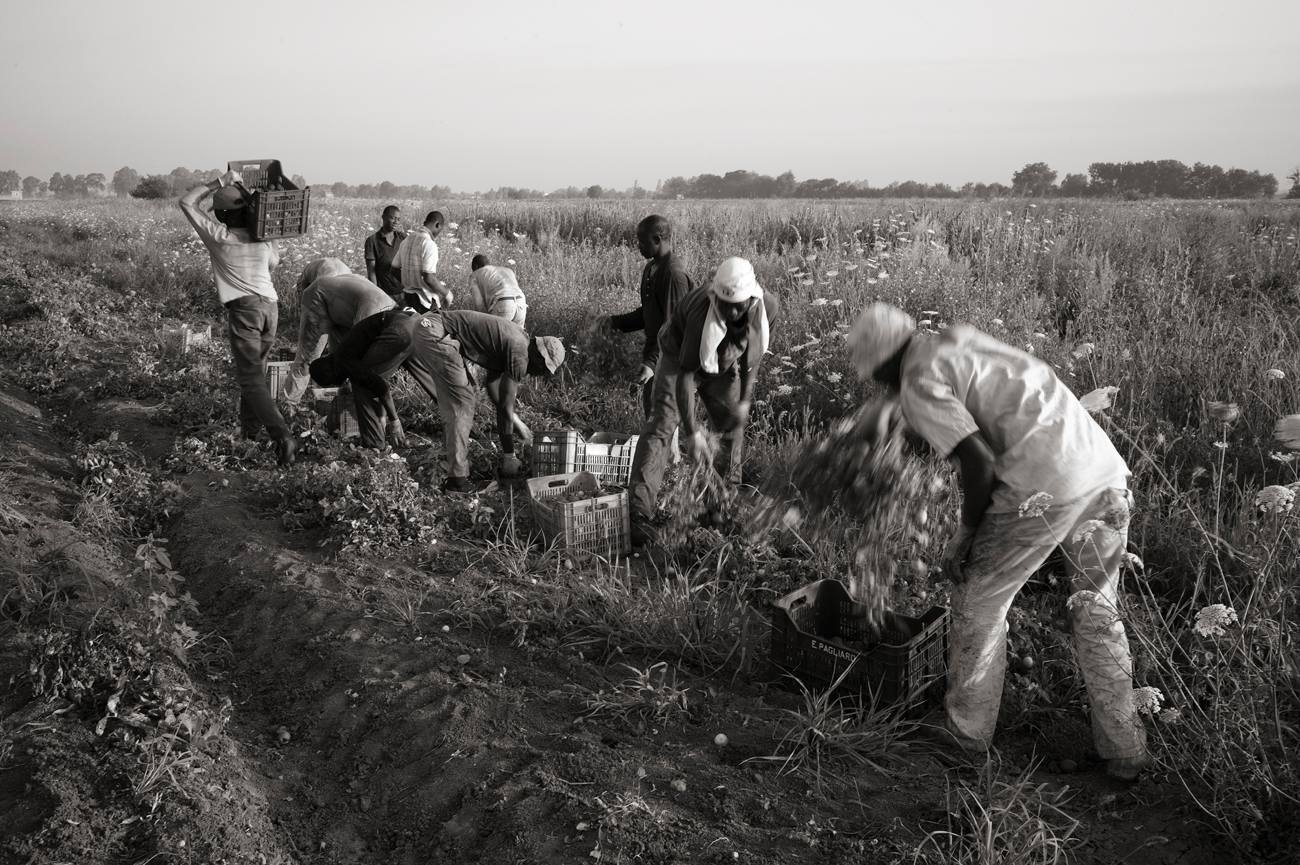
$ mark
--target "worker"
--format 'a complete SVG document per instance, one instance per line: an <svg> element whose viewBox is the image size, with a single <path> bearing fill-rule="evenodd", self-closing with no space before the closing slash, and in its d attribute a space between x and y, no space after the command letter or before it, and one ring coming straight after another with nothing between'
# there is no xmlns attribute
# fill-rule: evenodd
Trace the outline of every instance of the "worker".
<svg viewBox="0 0 1300 865"><path fill-rule="evenodd" d="M876 379L897 393L908 427L958 467L963 496L960 526L944 552L944 570L953 583L947 686L943 713L934 719L930 731L943 744L982 754L991 746L999 711L1006 663L1006 618L1016 594L1059 544L1070 567L1072 591L1069 607L1074 647L1087 687L1095 746L1113 777L1132 781L1150 762L1143 728L1135 712L1129 644L1117 608L1120 567L1125 553L1131 496L1127 488L1128 467L1105 433L1045 362L968 326L954 326L938 335L916 333L914 320L894 306L878 302L864 309L849 339L859 377Z"/></svg>
<svg viewBox="0 0 1300 865"><path fill-rule="evenodd" d="M471 261L472 278L475 290L474 297L478 310L500 317L521 327L525 327L527 308L525 296L519 286L515 272L510 268L492 264L485 254L475 254Z"/></svg>
<svg viewBox="0 0 1300 865"><path fill-rule="evenodd" d="M299 333L297 349L285 389L285 399L293 405L299 402L309 383L308 365L323 354L326 349L335 350L355 324L373 315L395 307L393 299L374 283L351 272L342 261L332 258L316 259L306 267L299 281Z"/></svg>
<svg viewBox="0 0 1300 865"><path fill-rule="evenodd" d="M382 448L385 436L379 420L383 413L397 416L387 379L399 366L407 370L425 393L436 400L443 426L448 475L442 489L449 491L470 490L468 446L476 399L466 366L467 359L488 370L488 389L497 407L498 428L503 448L502 473L515 475L522 466L513 452L511 425L515 389L525 375L552 375L564 360L562 341L553 337L529 338L522 328L496 317L472 311L432 312L421 315L407 309L395 309L367 318L354 327L336 351L311 363L311 377L323 386L338 386L351 379L362 445Z"/></svg>
<svg viewBox="0 0 1300 865"><path fill-rule="evenodd" d="M444 226L445 218L441 212L435 210L427 213L423 224L412 230L401 243L394 255L393 266L400 269L403 292L402 304L420 313L450 305L453 299L452 293L436 275L439 261L439 252L436 239Z"/></svg>
<svg viewBox="0 0 1300 865"><path fill-rule="evenodd" d="M400 268L395 258L406 233L400 230L400 207L391 203L382 210L380 228L366 239L363 247L368 279L379 287L396 302L402 302L403 287Z"/></svg>
<svg viewBox="0 0 1300 865"><path fill-rule="evenodd" d="M242 436L253 440L264 427L274 442L278 462L284 466L293 462L297 444L271 395L267 379L267 360L274 344L278 322L278 297L270 273L281 261L276 241L254 241L248 229L250 210L239 172L229 171L217 179L190 189L179 199L179 207L207 249L212 263L218 297L226 310L230 342L236 377L241 392L239 412ZM211 215L200 206L210 195L212 199Z"/></svg>
<svg viewBox="0 0 1300 865"><path fill-rule="evenodd" d="M744 437L757 376L779 308L775 298L763 291L748 260L735 257L723 261L707 287L692 291L678 303L659 333L659 354L654 372L650 412L637 443L630 478L631 539L635 547L654 541L651 524L676 428L680 425L688 456L698 461L714 457L714 466L729 483L740 483ZM696 426L694 397L698 391L711 425L724 437L719 454L711 456L708 437Z"/></svg>

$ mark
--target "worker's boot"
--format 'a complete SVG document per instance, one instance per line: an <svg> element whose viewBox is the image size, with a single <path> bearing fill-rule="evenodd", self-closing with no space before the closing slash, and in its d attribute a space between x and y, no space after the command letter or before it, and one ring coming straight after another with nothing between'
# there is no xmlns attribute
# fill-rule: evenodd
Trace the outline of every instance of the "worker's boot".
<svg viewBox="0 0 1300 865"><path fill-rule="evenodd" d="M1116 779L1126 781L1135 781L1144 770L1150 767L1152 761L1149 754L1144 753L1136 757L1130 758L1114 758L1107 760L1106 771L1109 776Z"/></svg>

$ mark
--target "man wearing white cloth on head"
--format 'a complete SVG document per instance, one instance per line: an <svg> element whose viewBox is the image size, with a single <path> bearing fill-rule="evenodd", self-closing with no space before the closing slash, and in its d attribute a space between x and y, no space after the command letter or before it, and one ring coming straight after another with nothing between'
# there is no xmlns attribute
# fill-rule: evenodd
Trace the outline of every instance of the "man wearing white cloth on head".
<svg viewBox="0 0 1300 865"><path fill-rule="evenodd" d="M681 437L692 460L709 459L708 439L695 421L695 397L698 392L711 426L722 435L722 446L712 463L730 483L740 482L744 433L758 370L769 343L769 332L780 306L757 282L751 263L735 256L722 262L708 286L690 292L675 308L659 334L660 355L654 374L650 411L637 444L629 481L633 545L641 546L652 539L650 523L670 453L673 433L680 423Z"/></svg>

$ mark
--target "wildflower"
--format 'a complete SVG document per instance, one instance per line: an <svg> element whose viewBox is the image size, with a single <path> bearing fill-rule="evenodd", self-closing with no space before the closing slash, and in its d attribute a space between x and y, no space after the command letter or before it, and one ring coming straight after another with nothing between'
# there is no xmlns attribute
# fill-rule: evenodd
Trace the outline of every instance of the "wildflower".
<svg viewBox="0 0 1300 865"><path fill-rule="evenodd" d="M785 385L783 384L778 387L775 392L777 396L783 396L781 397L789 396L794 392L794 388L790 385Z"/></svg>
<svg viewBox="0 0 1300 865"><path fill-rule="evenodd" d="M1096 531L1100 529L1108 528L1107 524L1101 520L1096 519L1092 519L1083 523L1074 533L1072 540L1075 544L1083 543L1091 540Z"/></svg>
<svg viewBox="0 0 1300 865"><path fill-rule="evenodd" d="M1169 724L1174 724L1179 722L1182 718L1182 714L1180 710L1173 707L1162 709L1157 716L1162 723Z"/></svg>
<svg viewBox="0 0 1300 865"><path fill-rule="evenodd" d="M1000 327L1004 326L1004 321L1000 318L994 318L991 322L992 326Z"/></svg>
<svg viewBox="0 0 1300 865"><path fill-rule="evenodd" d="M835 270L826 271L825 275L827 278L831 278L835 277L839 275L839 271Z"/></svg>
<svg viewBox="0 0 1300 865"><path fill-rule="evenodd" d="M456 231L459 227L458 223L454 222L449 222L446 227L452 231Z"/></svg>
<svg viewBox="0 0 1300 865"><path fill-rule="evenodd" d="M1270 459L1280 463L1287 464L1293 462L1300 454L1275 451L1270 454Z"/></svg>
<svg viewBox="0 0 1300 865"><path fill-rule="evenodd" d="M1103 598L1099 593L1093 590L1080 590L1070 595L1067 599L1066 605L1067 611L1081 610L1103 605Z"/></svg>
<svg viewBox="0 0 1300 865"><path fill-rule="evenodd" d="M1213 446L1221 450L1226 450L1229 446L1228 442L1224 441L1214 441Z"/></svg>
<svg viewBox="0 0 1300 865"><path fill-rule="evenodd" d="M1275 381L1282 380L1287 376L1283 370L1275 368L1271 368L1265 371L1265 377L1269 380Z"/></svg>
<svg viewBox="0 0 1300 865"><path fill-rule="evenodd" d="M1293 507L1296 493L1289 486L1271 485L1260 490L1257 494L1255 500L1255 505L1264 513L1282 514L1291 511Z"/></svg>
<svg viewBox="0 0 1300 865"><path fill-rule="evenodd" d="M1135 572L1144 571L1144 561L1137 555L1130 552L1125 552L1121 558L1122 565Z"/></svg>
<svg viewBox="0 0 1300 865"><path fill-rule="evenodd" d="M826 305L829 301L825 298L815 298L811 303L812 306L817 306L817 307Z"/></svg>
<svg viewBox="0 0 1300 865"><path fill-rule="evenodd" d="M842 374L836 372L832 372L827 374L826 378L827 382L834 384L839 383L842 379Z"/></svg>
<svg viewBox="0 0 1300 865"><path fill-rule="evenodd" d="M1081 406L1091 414L1096 414L1110 407L1113 402L1113 398L1120 388L1113 386L1105 386L1096 389L1087 394L1079 400Z"/></svg>
<svg viewBox="0 0 1300 865"><path fill-rule="evenodd" d="M1230 424L1239 418L1240 414L1239 406L1235 403L1229 402L1209 401L1207 404L1207 413L1211 419L1226 424Z"/></svg>
<svg viewBox="0 0 1300 865"><path fill-rule="evenodd" d="M1019 506L1018 511L1020 517L1041 517L1049 507L1053 497L1050 493L1040 491L1033 494Z"/></svg>
<svg viewBox="0 0 1300 865"><path fill-rule="evenodd" d="M1198 636L1205 637L1216 637L1225 635L1225 628L1237 623L1238 619L1234 609L1222 604L1212 604L1201 609L1197 614L1193 629Z"/></svg>
<svg viewBox="0 0 1300 865"><path fill-rule="evenodd" d="M1082 359L1087 357L1094 353L1096 347L1094 343L1090 342L1085 342L1078 345L1072 353L1076 359Z"/></svg>
<svg viewBox="0 0 1300 865"><path fill-rule="evenodd" d="M507 264L512 266L516 265L516 260L512 258L508 259L507 260Z"/></svg>
<svg viewBox="0 0 1300 865"><path fill-rule="evenodd" d="M1290 450L1300 450L1300 414L1294 414L1278 419L1274 429L1274 437L1285 447Z"/></svg>
<svg viewBox="0 0 1300 865"><path fill-rule="evenodd" d="M1134 707L1139 714L1152 715L1157 713L1164 698L1162 692L1157 688L1150 686L1144 686L1133 690Z"/></svg>
<svg viewBox="0 0 1300 865"><path fill-rule="evenodd" d="M889 278L889 273L883 270L880 270L877 276L879 280L885 280Z"/></svg>
<svg viewBox="0 0 1300 865"><path fill-rule="evenodd" d="M1039 339L1047 339L1047 333L1041 332L1034 332L1032 337Z"/></svg>

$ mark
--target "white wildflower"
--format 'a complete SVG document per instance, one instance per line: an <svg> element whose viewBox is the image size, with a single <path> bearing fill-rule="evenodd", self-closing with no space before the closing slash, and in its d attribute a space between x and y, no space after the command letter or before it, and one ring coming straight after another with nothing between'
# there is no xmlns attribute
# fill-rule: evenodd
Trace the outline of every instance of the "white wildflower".
<svg viewBox="0 0 1300 865"><path fill-rule="evenodd" d="M828 383L835 384L839 383L842 379L842 374L836 372L832 372L827 374L826 379Z"/></svg>
<svg viewBox="0 0 1300 865"><path fill-rule="evenodd" d="M781 397L789 396L794 392L794 388L790 385L785 385L783 384L778 387L775 392L777 396L783 396Z"/></svg>
<svg viewBox="0 0 1300 865"><path fill-rule="evenodd" d="M1276 368L1271 368L1265 371L1265 376L1268 380L1277 381L1285 379L1286 375L1283 370Z"/></svg>
<svg viewBox="0 0 1300 865"><path fill-rule="evenodd" d="M1182 714L1180 710L1173 707L1169 707L1160 711L1157 717L1162 723L1171 724L1177 723L1182 719Z"/></svg>
<svg viewBox="0 0 1300 865"><path fill-rule="evenodd" d="M507 264L512 266L516 265L516 260L512 258L508 259L507 260Z"/></svg>
<svg viewBox="0 0 1300 865"><path fill-rule="evenodd" d="M829 301L825 298L815 298L811 303L812 306L818 307L822 306L827 305Z"/></svg>
<svg viewBox="0 0 1300 865"><path fill-rule="evenodd" d="M1255 504L1263 513L1282 514L1292 510L1296 495L1295 491L1288 486L1270 485L1260 490L1257 494L1255 500Z"/></svg>
<svg viewBox="0 0 1300 865"><path fill-rule="evenodd" d="M1091 342L1085 342L1078 345L1074 350L1072 354L1077 359L1083 359L1093 354L1096 348L1095 344Z"/></svg>
<svg viewBox="0 0 1300 865"><path fill-rule="evenodd" d="M1193 629L1198 636L1205 637L1216 637L1225 635L1225 628L1238 623L1238 618L1234 609L1223 604L1212 604L1201 609L1197 614Z"/></svg>
<svg viewBox="0 0 1300 865"><path fill-rule="evenodd" d="M1100 606L1104 603L1102 596L1097 592L1093 590L1080 590L1070 595L1067 599L1066 605L1067 611L1073 611L1077 609L1088 609L1093 607Z"/></svg>
<svg viewBox="0 0 1300 865"><path fill-rule="evenodd" d="M1144 570L1144 561L1137 555L1130 552L1125 552L1122 556L1121 561L1124 566L1135 572L1139 572Z"/></svg>
<svg viewBox="0 0 1300 865"><path fill-rule="evenodd" d="M1158 712L1164 697L1160 689L1150 686L1144 686L1133 690L1134 709L1140 714L1152 715Z"/></svg>
<svg viewBox="0 0 1300 865"><path fill-rule="evenodd" d="M1096 414L1110 407L1113 403L1114 396L1118 393L1119 388L1115 386L1104 386L1090 392L1079 399L1080 405L1091 414Z"/></svg>
<svg viewBox="0 0 1300 865"><path fill-rule="evenodd" d="M1095 519L1090 519L1082 524L1075 532L1072 538L1073 543L1078 544L1090 541L1097 530L1109 528L1106 523L1101 520Z"/></svg>
<svg viewBox="0 0 1300 865"><path fill-rule="evenodd" d="M1052 494L1040 491L1035 493L1019 505L1018 512L1020 517L1029 517L1033 518L1040 517L1045 513L1053 499Z"/></svg>

